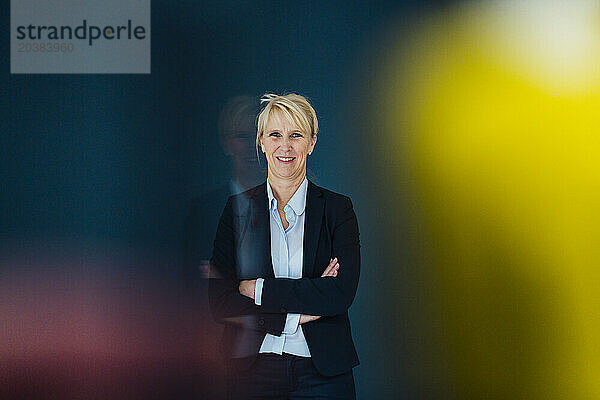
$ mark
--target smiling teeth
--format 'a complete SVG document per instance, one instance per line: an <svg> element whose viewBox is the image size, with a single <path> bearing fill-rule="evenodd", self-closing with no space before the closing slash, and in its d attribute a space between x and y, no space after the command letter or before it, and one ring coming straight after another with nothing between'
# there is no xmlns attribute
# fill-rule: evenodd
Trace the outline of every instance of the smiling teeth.
<svg viewBox="0 0 600 400"><path fill-rule="evenodd" d="M290 161L294 159L294 157L277 157L279 160L287 162L288 161Z"/></svg>

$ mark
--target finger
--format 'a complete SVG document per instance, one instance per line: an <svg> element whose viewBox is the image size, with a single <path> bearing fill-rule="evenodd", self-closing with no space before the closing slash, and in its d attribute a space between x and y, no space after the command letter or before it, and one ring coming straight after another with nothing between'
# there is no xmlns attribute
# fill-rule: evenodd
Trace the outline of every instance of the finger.
<svg viewBox="0 0 600 400"><path fill-rule="evenodd" d="M333 266L329 266L323 274L322 276L332 276L333 273L336 268L334 264Z"/></svg>
<svg viewBox="0 0 600 400"><path fill-rule="evenodd" d="M322 277L330 275L332 271L335 266L335 264L337 261L337 259L333 258L335 259L330 260L330 262L326 269L324 271L322 275L321 275Z"/></svg>
<svg viewBox="0 0 600 400"><path fill-rule="evenodd" d="M331 269L335 264L336 263L332 260L334 259L330 259L330 261L326 269L327 270Z"/></svg>
<svg viewBox="0 0 600 400"><path fill-rule="evenodd" d="M337 258L333 258L330 262L328 266L329 269L333 269L335 266L337 262Z"/></svg>
<svg viewBox="0 0 600 400"><path fill-rule="evenodd" d="M332 271L329 276L333 276L334 277L338 275L338 271L340 266L339 263L337 264L333 267Z"/></svg>

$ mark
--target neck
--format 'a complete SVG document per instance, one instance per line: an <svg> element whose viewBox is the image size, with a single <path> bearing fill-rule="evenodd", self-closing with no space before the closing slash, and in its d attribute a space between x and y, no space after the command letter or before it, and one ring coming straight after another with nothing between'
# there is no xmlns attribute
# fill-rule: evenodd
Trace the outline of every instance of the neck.
<svg viewBox="0 0 600 400"><path fill-rule="evenodd" d="M299 187L302 183L307 173L305 173L296 178L290 179L283 179L275 177L268 173L268 179L274 196L277 200L278 208L280 207L283 208L289 201Z"/></svg>

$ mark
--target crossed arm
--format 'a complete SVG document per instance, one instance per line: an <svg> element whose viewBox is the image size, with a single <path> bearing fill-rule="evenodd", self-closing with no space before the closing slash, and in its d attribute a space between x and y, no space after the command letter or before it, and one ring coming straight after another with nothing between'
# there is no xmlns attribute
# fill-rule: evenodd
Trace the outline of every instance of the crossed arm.
<svg viewBox="0 0 600 400"><path fill-rule="evenodd" d="M253 300L255 300L255 296L257 279L251 280L244 280L240 281L238 288L239 292L244 296L251 298ZM335 258L331 259L328 265L320 277L337 277L340 265L336 256ZM303 324L309 322L319 319L322 316L316 316L305 314L300 314L299 324Z"/></svg>
<svg viewBox="0 0 600 400"><path fill-rule="evenodd" d="M333 225L332 240L332 250L337 259L330 262L320 277L295 279L287 278L265 278L263 284L261 306L256 305L253 299L256 280L240 281L235 277L234 233L231 198L228 201L218 226L212 261L223 279L212 279L209 288L209 301L213 315L216 319L229 324L232 318L243 316L256 316L256 328L279 336L284 328L287 313L301 314L300 323L306 323L324 316L343 314L352 303L358 283L360 264L359 237L357 220L350 199L346 197ZM345 268L339 268L342 263Z"/></svg>

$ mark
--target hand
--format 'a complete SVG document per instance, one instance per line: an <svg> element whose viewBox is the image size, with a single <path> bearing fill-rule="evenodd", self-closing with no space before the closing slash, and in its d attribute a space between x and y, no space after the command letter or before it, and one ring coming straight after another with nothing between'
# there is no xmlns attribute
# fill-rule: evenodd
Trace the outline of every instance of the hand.
<svg viewBox="0 0 600 400"><path fill-rule="evenodd" d="M299 324L303 324L309 322L314 321L320 318L320 316L315 316L303 314L301 314L300 317Z"/></svg>
<svg viewBox="0 0 600 400"><path fill-rule="evenodd" d="M329 264L324 271L321 276L321 277L325 277L329 276L333 277L337 276L340 265L339 265L337 257L336 257L332 259L331 259Z"/></svg>
<svg viewBox="0 0 600 400"><path fill-rule="evenodd" d="M241 294L254 300L255 296L256 279L252 279L254 280L244 280L240 281L238 289L240 294Z"/></svg>
<svg viewBox="0 0 600 400"><path fill-rule="evenodd" d="M337 257L332 259L331 259L329 264L324 271L321 277L326 277L330 276L333 277L337 276L340 265L339 265ZM314 321L320 318L322 316L315 316L311 315L301 314L299 324L303 324L305 323Z"/></svg>

